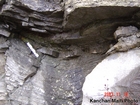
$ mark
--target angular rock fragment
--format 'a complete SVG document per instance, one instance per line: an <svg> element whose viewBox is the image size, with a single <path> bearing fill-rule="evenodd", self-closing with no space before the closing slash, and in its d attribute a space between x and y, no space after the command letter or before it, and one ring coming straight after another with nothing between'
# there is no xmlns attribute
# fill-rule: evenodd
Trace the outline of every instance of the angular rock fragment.
<svg viewBox="0 0 140 105"><path fill-rule="evenodd" d="M59 52L55 51L54 50L49 48L44 47L37 50L37 51L42 53L45 54L49 55L53 57L58 58L59 54Z"/></svg>
<svg viewBox="0 0 140 105"><path fill-rule="evenodd" d="M0 35L2 35L6 37L9 37L11 33L5 29L4 28L0 28Z"/></svg>
<svg viewBox="0 0 140 105"><path fill-rule="evenodd" d="M0 53L5 53L8 48L9 48L10 43L9 40L8 42L6 38L2 37L0 37Z"/></svg>
<svg viewBox="0 0 140 105"><path fill-rule="evenodd" d="M120 52L118 51L122 52L127 51L136 47L139 47L140 45L140 40L138 30L136 27L129 26L131 27L122 27L117 29L119 30L116 30L114 34L117 39L118 37L118 42L105 53L107 54L111 54L116 52Z"/></svg>
<svg viewBox="0 0 140 105"><path fill-rule="evenodd" d="M69 53L65 54L63 59L66 60L68 60L79 57L81 55L77 54L73 54L75 53L71 51L72 52L67 52Z"/></svg>
<svg viewBox="0 0 140 105"><path fill-rule="evenodd" d="M106 54L111 54L117 52L121 52L128 51L129 50L140 46L140 39L136 37L138 36L134 35L126 38L121 38L119 39L117 44L116 44L107 51Z"/></svg>
<svg viewBox="0 0 140 105"><path fill-rule="evenodd" d="M118 27L116 31L115 30L114 35L115 39L119 39L121 37L126 37L131 35L135 35L138 31L138 29L136 27L132 26L128 26L126 27Z"/></svg>
<svg viewBox="0 0 140 105"><path fill-rule="evenodd" d="M82 50L75 46L70 46L69 48L70 52L69 50L66 54L63 55L63 59L66 60L67 60L80 57L80 56L82 52Z"/></svg>
<svg viewBox="0 0 140 105"><path fill-rule="evenodd" d="M10 44L10 43L11 42L7 41L1 44L0 45L0 49L8 49Z"/></svg>

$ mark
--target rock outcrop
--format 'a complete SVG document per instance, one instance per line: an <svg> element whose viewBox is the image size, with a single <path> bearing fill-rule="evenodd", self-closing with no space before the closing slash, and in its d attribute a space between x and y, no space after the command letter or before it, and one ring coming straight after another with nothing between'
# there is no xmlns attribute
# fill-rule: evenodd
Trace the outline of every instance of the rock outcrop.
<svg viewBox="0 0 140 105"><path fill-rule="evenodd" d="M114 37L119 41L107 51L107 54L111 54L111 55L107 57L95 67L93 71L89 74L88 74L86 78L82 89L83 91L83 100L82 105L96 105L100 103L106 104L107 105L107 101L106 103L105 100L110 100L111 103L116 105L119 104L123 105L125 104L129 105L136 104L140 104L140 98L139 90L140 92L139 79L139 74L140 76L139 67L139 61L140 57L139 52L140 52L139 48L140 44L139 37L139 31L136 27L131 26L127 27L118 27L118 28L114 33ZM113 103L112 99L119 100L118 103L115 100ZM110 91L111 95L107 95L106 93L109 93ZM127 96L124 95L127 93ZM100 100L99 101L95 101L96 100ZM95 100L94 101L90 101L93 100ZM124 101L119 101L122 100Z"/></svg>
<svg viewBox="0 0 140 105"><path fill-rule="evenodd" d="M120 54L122 58L129 55L135 57L139 51L138 49L140 41L139 39L140 17L140 5L138 0L74 0L0 0L0 79L0 105L81 105L86 91L82 92L82 87L86 89L85 86L86 83L85 78L96 66L100 61L104 62L103 58L112 59ZM137 98L138 96L137 92L132 90L137 89L138 82L132 86L129 86L134 83L129 84L128 89L135 94L131 97ZM135 79L139 81L139 74L135 75L137 70L127 67L137 78ZM134 76L129 75L126 79L128 84L129 82L128 78L131 77L130 83ZM124 77L126 77L127 73L122 71ZM133 63L138 63L137 58ZM98 77L100 81L100 74L97 73ZM113 34L115 31L115 39ZM117 53L122 51L125 53ZM121 90L123 88L116 88ZM118 77L114 74L118 78Z"/></svg>
<svg viewBox="0 0 140 105"><path fill-rule="evenodd" d="M4 22L8 29L9 28L11 30L20 29L19 27L27 29L33 31L43 33L57 32L61 32L62 30L62 25L61 25L63 21L63 7L60 0L54 1L38 0L39 1L29 0L20 0L22 1L16 0L7 0L3 6L2 7L0 15Z"/></svg>
<svg viewBox="0 0 140 105"><path fill-rule="evenodd" d="M138 10L139 12L139 1L137 0L118 0L77 0L65 0L65 18L64 25L66 29L70 29L83 27L83 26L99 20L106 20L104 19L110 20L118 18L127 18L133 16Z"/></svg>
<svg viewBox="0 0 140 105"><path fill-rule="evenodd" d="M95 68L86 78L85 82L83 86L83 95L84 93L83 101L82 105L96 105L100 103L96 102L91 102L90 104L90 99L98 100L103 99L110 99L110 97L113 99L119 99L117 100L128 98L131 100L138 100L138 101L133 103L138 104L139 104L140 101L139 96L140 98L139 89L139 74L140 76L139 67L139 59L140 55L139 54L140 50L139 49L135 49L127 52L119 53L111 55L103 60L102 62L98 64ZM129 105L129 104L131 105L133 104L129 102L128 101L126 102L118 102L118 104L115 101L114 104L117 105L121 104L122 105L126 104ZM105 96L106 91L107 92L113 92L114 96ZM128 92L129 96L129 97L126 96L125 98L124 94L126 92ZM106 102L102 101L102 104L107 104ZM119 93L120 95L121 96L117 96L116 93Z"/></svg>

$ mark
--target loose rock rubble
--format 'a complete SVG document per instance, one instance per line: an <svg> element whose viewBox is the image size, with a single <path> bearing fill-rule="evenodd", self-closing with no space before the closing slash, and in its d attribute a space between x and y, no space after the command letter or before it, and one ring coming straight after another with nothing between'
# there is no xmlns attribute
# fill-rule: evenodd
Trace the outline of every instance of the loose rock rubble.
<svg viewBox="0 0 140 105"><path fill-rule="evenodd" d="M120 27L116 30L114 34L115 38L119 39L118 40L118 43L117 43L112 47L108 50L106 54L109 54L121 51L122 52L127 51L133 48L138 47L140 46L140 38L137 36L139 36L139 32L137 28L135 27L129 26L127 27Z"/></svg>

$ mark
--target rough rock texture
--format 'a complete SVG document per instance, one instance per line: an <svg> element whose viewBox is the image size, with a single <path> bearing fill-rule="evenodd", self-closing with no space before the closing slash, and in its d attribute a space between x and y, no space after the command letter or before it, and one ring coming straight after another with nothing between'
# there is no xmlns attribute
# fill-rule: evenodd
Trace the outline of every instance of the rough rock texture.
<svg viewBox="0 0 140 105"><path fill-rule="evenodd" d="M84 80L84 76L82 70L80 68L76 68L69 70L63 70L63 68L59 67L58 62L58 61L51 63L52 58L46 56L42 61L41 69L43 70L43 76L45 79L44 86L45 84L46 97L44 98L46 98L49 105L77 105L82 102L82 99L80 98L82 95L82 90L81 90ZM59 69L58 71L57 67L58 65ZM50 61L47 60L50 59Z"/></svg>
<svg viewBox="0 0 140 105"><path fill-rule="evenodd" d="M5 69L4 69L6 57L4 54L0 54L0 60L1 58L0 63L0 103L1 105L4 104L4 103L6 100L7 95L6 86L4 78L5 73Z"/></svg>
<svg viewBox="0 0 140 105"><path fill-rule="evenodd" d="M118 38L118 43L117 43L112 47L108 50L106 54L110 54L113 53L121 51L120 52L128 51L130 49L134 49L132 48L139 47L140 45L140 36L139 38L140 34L137 28L133 26L134 27L130 26L127 26L129 27L120 27L116 30L114 34L115 38Z"/></svg>
<svg viewBox="0 0 140 105"><path fill-rule="evenodd" d="M0 38L0 47L1 45L0 52L0 105L4 105L7 99L6 83L5 82L5 68L4 70L6 61L6 56L4 55L5 51L3 48L4 48L3 43L5 43L6 39L7 38L1 37Z"/></svg>
<svg viewBox="0 0 140 105"><path fill-rule="evenodd" d="M85 77L97 63L101 61L104 57L104 55L97 55L104 52L105 52L106 48L102 49L102 51L98 51L95 53L94 46L88 46L84 48L73 45L69 46L67 45L63 47L57 47L43 46L37 43L30 39L26 39L22 37L13 36L9 39L2 37L0 38L1 42L0 47L2 55L1 58L1 79L0 83L1 87L0 86L1 95L0 97L1 101L0 105L21 105L19 104L26 105L78 105L82 103L82 88ZM28 40L39 55L38 59L35 56L27 45ZM59 51L59 56L54 55L53 51L58 53ZM41 52L43 48L47 52ZM87 61L84 59L88 59ZM91 61L95 61L94 63Z"/></svg>
<svg viewBox="0 0 140 105"><path fill-rule="evenodd" d="M73 0L65 0L65 18L64 25L66 29L69 29L78 28L95 21L100 20L108 19L123 18L131 17L135 13L139 10L139 0L106 0ZM80 15L77 14L81 13L80 14ZM130 8L131 7L133 8Z"/></svg>
<svg viewBox="0 0 140 105"><path fill-rule="evenodd" d="M110 54L122 51L126 52L126 51L134 48L139 47L140 9L139 0L67 0L0 0L0 62L0 105L81 105L83 96L82 89L83 84L86 76L94 69L97 64ZM115 39L113 34L115 31Z"/></svg>
<svg viewBox="0 0 140 105"><path fill-rule="evenodd" d="M83 100L82 105L98 105L99 102L90 102L90 99L96 100L114 99L119 100L123 98L127 98L130 100L137 100L137 102L128 102L130 101L122 102L118 101L118 104L124 105L125 104L130 105L135 103L136 104L140 104L140 98L139 90L140 92L139 79L139 64L140 54L139 56L140 49L139 51L140 42L139 35L139 31L136 27L132 26L127 26L129 27L118 27L116 31L114 32L114 36L117 40L118 38L118 42L107 51L107 54L112 54L104 59L102 62L100 62L90 74L88 74L86 78L82 89L83 91ZM107 92L113 92L114 95L112 96L105 96L106 91ZM125 92L128 92L129 95L126 97L124 95ZM105 101L100 101L100 102L105 104L108 105ZM111 100L112 104L115 103L115 105L117 105L117 102L112 102ZM115 94L119 92L119 96ZM122 53L119 52L124 52Z"/></svg>
<svg viewBox="0 0 140 105"><path fill-rule="evenodd" d="M7 26L7 28L11 30L15 30L17 28L22 27L32 31L43 33L57 32L61 32L62 30L62 24L61 26L63 19L63 8L60 0L52 1L40 0L36 1L32 0L33 1L29 0L7 0L5 4L3 6L0 13L0 17L5 20L3 20ZM12 18L12 22L11 20Z"/></svg>
<svg viewBox="0 0 140 105"><path fill-rule="evenodd" d="M25 82L25 84L17 89L10 95L11 103L13 105L17 105L21 104L25 105L29 104L30 105L48 105L48 104L45 98L45 91L44 86L45 82L44 84L44 79L42 75L42 71L40 69L33 78L29 81L29 80Z"/></svg>
<svg viewBox="0 0 140 105"><path fill-rule="evenodd" d="M12 46L10 46L8 51L6 53L7 58L6 63L6 68L5 66L6 74L5 81L7 85L7 91L10 92L14 90L16 89L14 88L18 88L18 87L23 85L25 80L32 75L34 75L36 72L36 67L32 66L34 65L34 61L36 60L34 56L33 55L29 55L31 52L24 43L19 40L13 39L15 40L11 40L11 42Z"/></svg>
<svg viewBox="0 0 140 105"><path fill-rule="evenodd" d="M126 52L122 53L118 53L111 55L106 58L100 63L96 66L94 70L87 76L83 86L83 92L84 98L83 96L83 101L82 105L96 105L100 103L90 103L90 99L94 99L99 100L103 98L104 99L109 99L110 97L110 96L106 96L105 98L105 92L113 92L114 96L111 97L113 99L118 99L127 98L127 96L124 96L124 92L128 92L129 95L128 96L129 99L134 100L134 99L139 101L135 104L140 104L140 96L139 92L140 86L139 77L140 73L139 68L140 54L139 56L140 51L139 48ZM132 103L128 102L118 102L118 104L115 101L114 104L116 105L122 105L126 104L128 105L132 105ZM120 93L120 96L117 96L116 94L117 92ZM102 101L102 104L108 105L108 104Z"/></svg>

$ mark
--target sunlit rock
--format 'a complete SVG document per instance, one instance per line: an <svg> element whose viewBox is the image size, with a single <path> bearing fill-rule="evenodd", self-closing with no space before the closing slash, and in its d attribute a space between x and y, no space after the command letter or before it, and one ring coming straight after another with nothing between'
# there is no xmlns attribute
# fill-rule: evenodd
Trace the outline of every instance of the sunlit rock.
<svg viewBox="0 0 140 105"><path fill-rule="evenodd" d="M139 72L140 66L140 52L139 48L137 48L127 52L121 53L116 53L111 55L107 57L94 68L92 72L88 75L87 76L82 89L83 91L83 101L82 105L97 105L97 103L90 103L90 99L98 99L105 98L105 93L108 92L113 92L115 96L111 97L113 98L117 98L116 94L117 92L120 93L119 99L120 98L122 98L125 91L129 93L129 98L139 100L140 94L139 95L140 91L140 70Z"/></svg>

